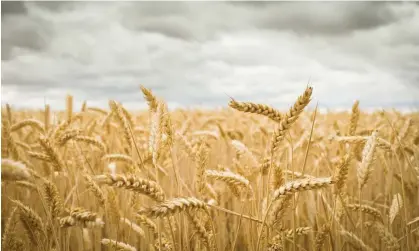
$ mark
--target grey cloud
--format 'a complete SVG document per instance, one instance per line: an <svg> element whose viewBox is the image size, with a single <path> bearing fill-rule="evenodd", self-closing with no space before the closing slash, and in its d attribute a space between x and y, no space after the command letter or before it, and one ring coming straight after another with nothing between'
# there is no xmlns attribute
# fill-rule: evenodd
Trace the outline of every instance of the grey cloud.
<svg viewBox="0 0 419 251"><path fill-rule="evenodd" d="M317 34L346 35L350 32L358 30L367 30L390 24L403 17L398 16L394 11L391 4L360 2L312 2L308 3L304 2L293 3L283 2L281 3L266 5L260 11L261 15L255 19L259 27L278 30L288 30L302 34Z"/></svg>
<svg viewBox="0 0 419 251"><path fill-rule="evenodd" d="M136 31L146 31L159 33L169 37L180 39L202 41L213 38L216 34L230 25L228 21L224 23L220 20L215 19L209 15L219 14L214 11L224 4L217 3L193 2L178 3L149 3L133 4L124 6L120 9L124 14L122 18L122 24L129 29ZM209 12L208 7L211 9Z"/></svg>
<svg viewBox="0 0 419 251"><path fill-rule="evenodd" d="M2 60L13 58L12 51L15 48L22 48L30 50L40 51L45 47L47 43L47 39L44 35L40 34L42 28L38 26L28 23L17 24L17 21L15 24L20 26L20 28L16 28L11 31L6 28L2 28Z"/></svg>
<svg viewBox="0 0 419 251"><path fill-rule="evenodd" d="M27 10L25 6L24 2L16 1L2 1L1 4L1 12L2 22L4 17L5 18L10 15L23 14L27 13Z"/></svg>
<svg viewBox="0 0 419 251"><path fill-rule="evenodd" d="M124 13L132 16L136 15L141 17L141 16L157 18L163 18L169 16L182 15L190 11L188 7L189 3L185 2L144 2L140 3L127 3L122 5L123 10L128 11Z"/></svg>
<svg viewBox="0 0 419 251"><path fill-rule="evenodd" d="M25 3L25 9L9 10L2 25L3 48L9 55L2 58L2 102L17 103L22 106L41 105L37 103L45 97L53 105L63 106L66 92L73 94L75 99L88 100L88 104L107 106L107 99L115 99L132 108L140 107L144 103L139 87L140 83L152 89L155 94L176 105L227 105L230 96L241 101L263 102L281 108L287 108L304 89L310 78L314 88L314 101L329 107L350 107L354 99L360 99L362 104L368 105L393 104L412 104L415 97L419 97L419 34L412 32L419 22L419 8L413 4L375 3L291 3L285 2L239 3L178 2L174 3L120 2Z"/></svg>
<svg viewBox="0 0 419 251"><path fill-rule="evenodd" d="M198 35L194 33L194 32L188 24L190 22L187 18L183 17L167 17L163 20L158 18L154 18L150 20L143 22L132 23L131 20L125 22L125 25L129 28L135 30L147 31L159 33L163 34L167 36L181 39L190 40L199 39Z"/></svg>
<svg viewBox="0 0 419 251"><path fill-rule="evenodd" d="M13 55L13 49L17 49L22 48L28 50L41 51L47 46L49 38L51 39L52 32L49 25L42 18L31 15L27 8L23 2L2 2L2 31L1 29L2 41L2 60L10 59Z"/></svg>
<svg viewBox="0 0 419 251"><path fill-rule="evenodd" d="M72 1L37 1L30 4L33 4L47 10L57 12L63 11L74 8L75 7L77 3Z"/></svg>

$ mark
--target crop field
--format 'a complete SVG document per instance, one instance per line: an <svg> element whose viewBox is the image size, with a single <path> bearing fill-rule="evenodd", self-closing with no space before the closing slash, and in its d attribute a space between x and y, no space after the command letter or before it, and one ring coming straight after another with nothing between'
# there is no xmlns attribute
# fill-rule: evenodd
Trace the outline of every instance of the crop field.
<svg viewBox="0 0 419 251"><path fill-rule="evenodd" d="M386 250L419 250L419 113L402 113L395 110L378 110L374 112L363 112L362 103L357 101L345 112L320 113L314 104L315 89L308 87L286 107L272 107L247 100L226 99L225 108L216 110L180 109L171 110L162 98L142 85L137 96L148 104L148 110L140 112L129 111L119 102L110 99L108 109L89 106L85 101L81 107L74 107L72 95L66 98L66 110L57 112L47 105L41 110L16 110L12 104L2 107L1 153L1 175L2 250L68 251L119 250Z"/></svg>

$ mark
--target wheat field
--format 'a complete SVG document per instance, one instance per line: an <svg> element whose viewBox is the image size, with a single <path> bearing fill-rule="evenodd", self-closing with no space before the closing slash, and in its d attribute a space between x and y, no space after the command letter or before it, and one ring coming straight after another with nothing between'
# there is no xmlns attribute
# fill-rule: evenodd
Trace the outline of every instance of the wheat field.
<svg viewBox="0 0 419 251"><path fill-rule="evenodd" d="M85 101L80 109L73 106L73 96L67 96L65 111L53 112L51 107L36 111L16 110L7 105L2 108L1 152L2 156L1 208L2 212L2 250L55 250L59 251L80 250L412 250L419 250L419 113L404 114L394 110L381 110L371 113L363 112L362 103L355 101L350 112L322 113L307 107L315 97L315 90L309 86L287 107L275 108L245 100L226 100L226 108L218 110L169 110L166 102L142 85L138 96L148 103L148 111L130 112L119 102L110 99L107 110L91 106Z"/></svg>

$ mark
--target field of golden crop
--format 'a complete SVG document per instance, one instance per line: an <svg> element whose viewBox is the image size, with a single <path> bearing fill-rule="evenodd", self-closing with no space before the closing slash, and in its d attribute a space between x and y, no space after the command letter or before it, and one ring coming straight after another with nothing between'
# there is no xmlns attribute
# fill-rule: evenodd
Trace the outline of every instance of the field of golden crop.
<svg viewBox="0 0 419 251"><path fill-rule="evenodd" d="M355 102L351 112L322 114L306 107L316 95L310 86L288 107L279 107L284 113L265 105L235 100L226 101L226 108L221 110L169 110L166 103L148 89L141 87L142 93L150 109L143 112L129 112L118 102L111 100L107 110L91 107L86 102L77 113L73 108L72 96L67 97L67 110L53 113L50 106L38 111L13 110L9 105L2 108L2 129L1 133L2 175L2 250L64 251L75 250L329 250L419 250L419 113L403 114L393 110L362 113L362 103Z"/></svg>

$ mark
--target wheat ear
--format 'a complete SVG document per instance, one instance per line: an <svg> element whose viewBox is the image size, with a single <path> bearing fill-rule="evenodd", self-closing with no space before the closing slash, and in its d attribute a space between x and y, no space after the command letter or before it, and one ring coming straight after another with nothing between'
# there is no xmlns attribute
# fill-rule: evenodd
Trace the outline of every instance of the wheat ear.
<svg viewBox="0 0 419 251"><path fill-rule="evenodd" d="M129 190L146 195L153 199L157 201L163 201L165 196L162 189L156 182L140 178L130 175L127 176L123 175L118 175L107 174L103 175L99 175L92 178L100 185L103 184L110 186L126 189Z"/></svg>
<svg viewBox="0 0 419 251"><path fill-rule="evenodd" d="M44 137L40 137L39 141L45 152L49 158L55 168L56 171L62 171L64 167L64 163L59 153L48 138Z"/></svg>
<svg viewBox="0 0 419 251"><path fill-rule="evenodd" d="M353 246L359 249L367 251L372 251L373 249L368 246L357 236L354 233L346 231L347 230L341 230L340 233L343 237L349 241Z"/></svg>
<svg viewBox="0 0 419 251"><path fill-rule="evenodd" d="M326 223L321 227L316 236L315 243L315 250L317 251L321 251L328 234L330 231L330 225Z"/></svg>
<svg viewBox="0 0 419 251"><path fill-rule="evenodd" d="M12 200L12 202L16 204L18 206L19 210L20 219L30 239L33 244L38 245L40 234L45 237L45 227L43 222L40 216L31 208L16 200Z"/></svg>
<svg viewBox="0 0 419 251"><path fill-rule="evenodd" d="M67 121L70 122L72 121L73 111L73 96L71 95L67 95L66 98L66 103Z"/></svg>
<svg viewBox="0 0 419 251"><path fill-rule="evenodd" d="M201 144L197 152L196 161L196 172L195 179L197 192L201 194L204 194L205 189L206 185L206 175L205 171L207 164L209 156L209 151L205 144Z"/></svg>
<svg viewBox="0 0 419 251"><path fill-rule="evenodd" d="M6 158L9 157L9 153L11 155L10 157L15 160L19 160L20 159L20 155L18 150L14 139L11 134L10 126L10 122L6 119L2 119L2 146L1 145L2 153L2 158Z"/></svg>
<svg viewBox="0 0 419 251"><path fill-rule="evenodd" d="M106 201L106 198L103 192L97 184L92 178L92 177L88 175L84 175L87 185L92 192L98 200L101 206L104 206Z"/></svg>
<svg viewBox="0 0 419 251"><path fill-rule="evenodd" d="M220 180L228 184L230 188L236 189L240 189L244 188L248 189L249 192L252 192L252 188L249 181L244 177L238 174L234 173L230 171L222 171L210 170L206 170L205 172L205 176L209 179Z"/></svg>
<svg viewBox="0 0 419 251"><path fill-rule="evenodd" d="M294 229L287 229L283 231L285 233L285 237L288 238L292 238L295 232L296 235L306 235L313 229L310 227L298 227Z"/></svg>
<svg viewBox="0 0 419 251"><path fill-rule="evenodd" d="M240 102L233 99L232 98L228 105L232 108L242 112L249 113L257 114L265 116L271 119L276 122L280 122L282 118L282 116L280 112L273 108L267 105L248 102Z"/></svg>
<svg viewBox="0 0 419 251"><path fill-rule="evenodd" d="M310 175L301 173L301 172L294 171L288 170L283 170L283 172L288 178L292 178L293 176L293 179L313 179L317 177Z"/></svg>
<svg viewBox="0 0 419 251"><path fill-rule="evenodd" d="M300 227L293 229L289 229L285 230L271 238L270 245L269 244L268 250L282 250L283 246L282 248L283 237L287 238L291 238L294 236L294 232L297 236L301 235L305 235L309 233L310 230L311 232L311 227Z"/></svg>
<svg viewBox="0 0 419 251"><path fill-rule="evenodd" d="M359 167L358 168L357 172L359 187L362 189L369 179L370 174L372 171L372 166L374 159L376 144L377 133L378 132L374 131L366 143L363 152L362 161Z"/></svg>
<svg viewBox="0 0 419 251"><path fill-rule="evenodd" d="M118 120L124 131L124 136L129 148L129 150L131 150L134 143L132 137L131 138L130 127L129 122L125 116L121 108L121 105L115 101L111 100L109 101L109 105L113 113L117 116Z"/></svg>
<svg viewBox="0 0 419 251"><path fill-rule="evenodd" d="M350 124L348 130L348 135L352 136L355 135L357 127L360 114L359 106L359 102L360 101L356 100L353 105L352 107L352 111L350 119Z"/></svg>
<svg viewBox="0 0 419 251"><path fill-rule="evenodd" d="M26 166L26 165L21 162L12 160L10 159L6 159L2 158L1 163L1 174L2 180L15 181L24 180L28 180L31 176L31 175Z"/></svg>
<svg viewBox="0 0 419 251"><path fill-rule="evenodd" d="M285 136L285 134L291 126L298 118L298 117L306 106L307 106L311 99L312 91L312 87L307 87L303 95L299 97L298 98L295 104L290 109L282 118L277 129L275 131L272 138L271 145L271 151L274 152L279 148L279 144L281 143Z"/></svg>
<svg viewBox="0 0 419 251"><path fill-rule="evenodd" d="M59 195L58 189L55 184L48 180L46 180L44 184L44 190L45 198L50 209L51 215L53 219L57 217L62 213L63 207L61 199Z"/></svg>
<svg viewBox="0 0 419 251"><path fill-rule="evenodd" d="M40 121L36 119L26 119L12 125L10 129L12 133L13 132L16 131L24 127L28 126L40 131L40 132L44 132L44 124Z"/></svg>
<svg viewBox="0 0 419 251"><path fill-rule="evenodd" d="M291 194L298 192L323 188L328 186L334 183L334 180L330 177L325 177L327 178L304 179L292 181L287 183L276 190L274 192L273 196L273 200L276 200L280 198L280 196Z"/></svg>
<svg viewBox="0 0 419 251"><path fill-rule="evenodd" d="M284 174L282 169L279 165L275 164L273 166L272 180L271 183L271 190L273 191L280 188L284 183Z"/></svg>
<svg viewBox="0 0 419 251"><path fill-rule="evenodd" d="M144 238L145 237L145 233L143 229L135 223L131 222L129 219L125 218L120 218L120 221L128 226L135 232L139 235Z"/></svg>
<svg viewBox="0 0 419 251"><path fill-rule="evenodd" d="M135 125L134 120L130 112L122 105L120 105L121 110L124 116L127 120L131 128L134 128Z"/></svg>
<svg viewBox="0 0 419 251"><path fill-rule="evenodd" d="M56 140L56 144L61 147L65 145L68 141L74 138L83 132L79 129L68 129L64 131L58 136L57 136Z"/></svg>
<svg viewBox="0 0 419 251"><path fill-rule="evenodd" d="M40 160L44 161L49 162L51 161L51 157L48 155L43 153L37 152L29 151L27 152L30 157Z"/></svg>
<svg viewBox="0 0 419 251"><path fill-rule="evenodd" d="M210 239L210 235L206 230L204 226L200 221L199 218L194 215L190 213L187 213L187 215L192 224L193 228L194 228L203 244L208 248L209 251L210 247L210 243L211 241Z"/></svg>
<svg viewBox="0 0 419 251"><path fill-rule="evenodd" d="M124 162L128 164L134 165L135 162L134 161L130 156L123 154L107 154L102 157L103 160L112 161L120 161Z"/></svg>
<svg viewBox="0 0 419 251"><path fill-rule="evenodd" d="M146 100L149 106L150 111L156 111L158 102L156 97L153 95L152 91L141 85L140 87L142 92L143 92L144 97Z"/></svg>
<svg viewBox="0 0 419 251"><path fill-rule="evenodd" d="M163 113L163 108L160 102L158 102L158 105L156 111L152 111L151 113L150 124L149 147L149 153L150 153L152 157L152 161L155 166L157 165L157 160L159 153L162 133L161 128L161 117Z"/></svg>
<svg viewBox="0 0 419 251"><path fill-rule="evenodd" d="M355 211L359 211L372 216L375 219L381 222L383 221L382 215L380 211L375 208L372 207L367 205L357 204L348 204L346 207L350 210Z"/></svg>
<svg viewBox="0 0 419 251"><path fill-rule="evenodd" d="M155 217L153 218L169 216L182 211L196 210L200 209L207 210L207 206L205 202L193 197L182 197L180 198L174 198L166 201L160 204L150 208L145 208L138 211L138 214L143 214L149 217Z"/></svg>
<svg viewBox="0 0 419 251"><path fill-rule="evenodd" d="M268 223L268 225L274 225L281 221L283 217L285 214L286 209L290 207L291 205L292 200L293 196L288 194L288 195L283 196L277 200L273 202L269 220Z"/></svg>
<svg viewBox="0 0 419 251"><path fill-rule="evenodd" d="M179 133L176 133L176 136L181 146L192 160L195 160L196 152L189 141L187 140L185 136Z"/></svg>
<svg viewBox="0 0 419 251"><path fill-rule="evenodd" d="M32 148L30 145L25 143L21 141L17 141L17 139L15 142L17 146L18 146L22 148L26 151L30 151Z"/></svg>
<svg viewBox="0 0 419 251"><path fill-rule="evenodd" d="M157 230L157 226L152 220L147 217L143 215L136 214L135 216L137 221L141 224L145 226L152 231L155 238L157 238L158 231Z"/></svg>
<svg viewBox="0 0 419 251"><path fill-rule="evenodd" d="M14 184L21 187L28 189L32 191L37 192L37 187L34 183L25 181L16 181Z"/></svg>
<svg viewBox="0 0 419 251"><path fill-rule="evenodd" d="M162 124L161 129L165 136L165 144L170 147L173 145L174 137L174 131L172 122L170 114L166 103L162 101L161 102L162 109L161 122Z"/></svg>
<svg viewBox="0 0 419 251"><path fill-rule="evenodd" d="M130 245L125 243L114 240L109 239L105 238L101 240L101 244L110 248L117 251L137 251L137 249Z"/></svg>
<svg viewBox="0 0 419 251"><path fill-rule="evenodd" d="M14 207L9 215L6 223L4 229L2 229L2 240L1 244L2 248L7 250L8 249L12 250L11 248L11 244L13 237L14 239L13 233L13 229L15 226L14 216L16 213L18 209L18 207Z"/></svg>
<svg viewBox="0 0 419 251"><path fill-rule="evenodd" d="M389 224L391 225L398 214L402 208L403 206L403 200L401 195L399 194L401 193L398 193L393 196L393 198L392 203L390 207L389 214Z"/></svg>
<svg viewBox="0 0 419 251"><path fill-rule="evenodd" d="M102 114L102 115L106 115L109 113L105 110L97 107L88 107L87 110L90 111L96 112Z"/></svg>
<svg viewBox="0 0 419 251"><path fill-rule="evenodd" d="M44 132L48 132L50 127L51 121L50 123L51 119L51 116L50 105L46 104L45 106L44 115L44 126L43 130Z"/></svg>
<svg viewBox="0 0 419 251"><path fill-rule="evenodd" d="M387 246L387 248L391 249L400 250L400 245L398 242L397 238L389 232L387 231L386 227L382 224L378 222L365 222L364 224L367 228L371 228L378 234L380 238Z"/></svg>
<svg viewBox="0 0 419 251"><path fill-rule="evenodd" d="M344 188L345 188L347 178L349 169L350 155L345 155L340 161L338 164L336 178L335 176L336 183L335 185L337 193L342 193Z"/></svg>
<svg viewBox="0 0 419 251"><path fill-rule="evenodd" d="M87 228L99 227L103 227L104 223L101 218L97 218L97 214L81 208L73 208L70 212L70 216L67 216L60 219L60 226L63 228L77 226L81 226Z"/></svg>
<svg viewBox="0 0 419 251"><path fill-rule="evenodd" d="M107 150L107 148L106 146L102 141L92 137L87 136L77 135L74 139L74 140L86 143L94 146L101 150L104 154Z"/></svg>

